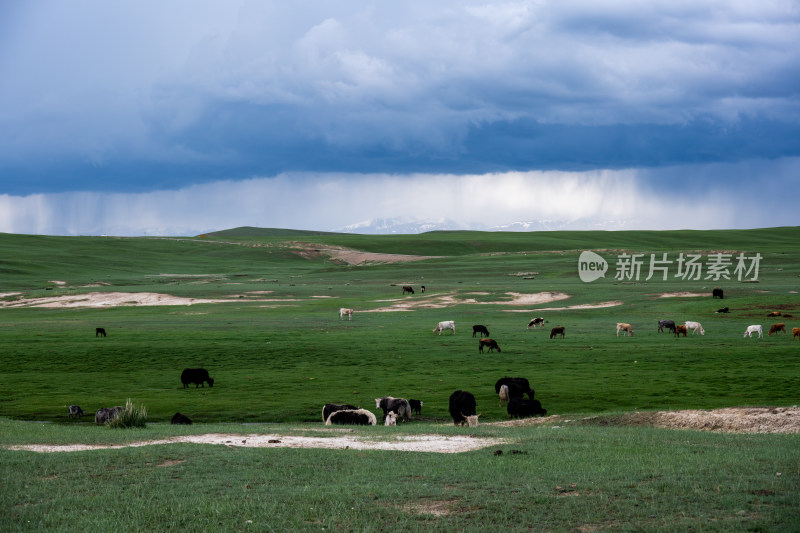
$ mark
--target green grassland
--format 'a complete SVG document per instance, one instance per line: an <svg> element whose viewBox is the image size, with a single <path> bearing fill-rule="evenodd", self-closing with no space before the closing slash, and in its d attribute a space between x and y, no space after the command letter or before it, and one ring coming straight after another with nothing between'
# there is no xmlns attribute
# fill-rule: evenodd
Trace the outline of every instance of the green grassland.
<svg viewBox="0 0 800 533"><path fill-rule="evenodd" d="M503 375L526 375L549 413L561 413L795 404L800 386L800 342L792 343L792 335L742 339L747 324L778 322L765 316L769 310L800 311L800 231L795 227L766 230L701 232L584 232L516 233L436 232L415 236L373 236L312 234L243 230L240 239L228 233L191 239L1 236L2 292L9 303L24 297L68 296L77 299L90 291L154 292L190 298L226 298L232 302L159 307L59 308L6 307L0 310L3 366L0 376L0 408L3 415L26 420L65 421L65 405L76 403L91 411L131 399L146 405L152 420L166 420L178 410L205 422L238 421L283 422L316 420L322 403L339 400L371 407L373 397L390 395L423 399L427 417L447 419L447 397L456 388L474 392L486 421L507 417L495 398L493 383ZM670 258L700 250L762 254L757 282L675 279L676 264L667 279L614 280L614 258L623 252L668 253ZM337 245L365 251L438 256L424 261L352 266L320 253L304 253ZM611 265L605 279L583 284L577 276L577 255L585 249L603 250ZM656 332L658 319L700 320L707 334L680 338ZM178 376L184 367L207 367L216 381L214 389L183 390ZM510 293L530 294L549 291L566 293L569 299L538 305L512 306ZM479 354L470 325L485 323L503 352ZM399 302L435 305L445 295L455 298L445 307L374 313ZM663 298L660 294L685 291L706 294L716 285L725 287L725 301L698 296ZM537 312L541 308L595 304L621 300L621 306ZM457 335L431 333L439 320L456 320ZM631 339L614 335L617 321L632 323L637 334ZM546 329L526 330L527 320L541 314L548 322ZM548 339L549 326L566 326L565 339ZM355 307L353 321L339 321L338 307ZM415 285L415 295L401 295L400 284ZM107 338L93 336L98 325L108 331ZM722 305L732 308L729 314L714 313ZM800 326L800 314L786 325Z"/></svg>
<svg viewBox="0 0 800 533"><path fill-rule="evenodd" d="M797 531L800 527L800 455L797 435L737 435L621 425L622 413L634 411L797 405L800 394L800 341L792 340L791 327L800 327L800 228L735 231L482 233L441 231L420 235L371 236L243 228L192 238L57 237L0 235L0 462L0 530L74 531L210 529L248 531ZM387 432L503 437L509 444L466 453L442 454L344 450L250 449L184 444L53 454L7 450L6 445L26 443L121 443L188 433L319 432L323 402L349 402L375 411L373 398L386 395L423 399L422 417L396 428L354 428L355 434L384 439ZM613 261L621 253L707 254L721 251L762 255L757 282L676 278L643 280L615 280ZM485 423L508 419L494 392L494 381L505 375L527 376L554 422L520 427L454 428L447 412L448 397L455 388L473 392ZM41 308L13 306L28 298L67 297L76 301L93 292L166 293L167 295L232 301L192 305ZM145 429L112 430L89 421L98 407L126 404L127 398L146 407L149 423ZM331 246L368 252L436 256L422 261L348 265L324 252ZM577 275L578 256L582 250L596 250L612 264L604 279L584 284ZM707 334L677 338L656 331L658 319L701 321ZM216 380L214 388L183 389L179 377L183 367L206 367ZM537 305L511 305L511 293L565 292L569 299ZM503 352L479 354L471 325L486 324ZM715 285L725 288L725 301L705 296L660 297L664 293L709 293ZM166 423L177 410L191 417L196 425L177 428ZM66 404L80 404L89 415L81 421L67 420ZM431 333L439 320L456 320L456 335ZM763 339L741 338L749 324L764 324ZM776 321L786 322L789 334L767 337L766 329ZM616 337L615 322L631 322L635 337ZM623 302L614 307L544 310L611 301ZM401 295L404 284L427 287L425 294ZM534 315L547 319L546 329L525 329ZM566 326L566 338L549 340L549 328ZM339 307L354 307L353 321L339 320ZM410 310L376 311L402 304L415 305ZM773 309L795 317L766 318ZM105 327L108 337L95 337L94 328Z"/></svg>

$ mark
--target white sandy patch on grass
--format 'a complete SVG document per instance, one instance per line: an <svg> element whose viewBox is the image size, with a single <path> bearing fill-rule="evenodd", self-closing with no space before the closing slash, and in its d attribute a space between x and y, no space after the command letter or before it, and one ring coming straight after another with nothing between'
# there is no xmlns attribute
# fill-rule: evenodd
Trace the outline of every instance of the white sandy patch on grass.
<svg viewBox="0 0 800 533"><path fill-rule="evenodd" d="M144 292L135 293L117 292L92 292L88 293L38 298L24 298L8 301L0 301L0 307L35 307L58 308L105 307L128 306L187 306L195 304L243 302L242 298L228 299L213 299L180 297L167 294ZM272 302L290 302L301 301L297 299L276 299L250 298L245 301Z"/></svg>
<svg viewBox="0 0 800 533"><path fill-rule="evenodd" d="M558 292L520 293L506 292L512 299L495 301L479 301L473 298L457 298L454 293L428 295L417 298L409 296L409 297L386 300L376 300L380 302L394 302L391 306L368 310L362 312L385 312L412 311L416 309L442 309L464 304L483 305L535 305L571 298L567 294ZM472 295L484 295L488 293L465 293Z"/></svg>
<svg viewBox="0 0 800 533"><path fill-rule="evenodd" d="M711 296L711 293L706 293L684 292L675 292L671 293L663 293L659 295L660 298L681 297L707 297Z"/></svg>
<svg viewBox="0 0 800 533"><path fill-rule="evenodd" d="M82 444L60 445L16 445L7 447L12 450L24 450L45 453L83 451L181 443L224 445L231 447L264 448L308 448L374 450L446 453L458 453L506 443L503 439L482 438L469 436L415 435L402 435L389 440L379 440L363 438L351 435L346 436L320 437L290 436L275 434L206 434L173 437L166 439L142 441L121 445L86 445Z"/></svg>
<svg viewBox="0 0 800 533"><path fill-rule="evenodd" d="M519 309L505 310L505 312L522 313L534 313L542 311L557 311L570 310L593 309L605 308L618 306L623 304L625 302L619 301L607 301L594 304L579 304L563 307L554 307L531 309L517 310Z"/></svg>

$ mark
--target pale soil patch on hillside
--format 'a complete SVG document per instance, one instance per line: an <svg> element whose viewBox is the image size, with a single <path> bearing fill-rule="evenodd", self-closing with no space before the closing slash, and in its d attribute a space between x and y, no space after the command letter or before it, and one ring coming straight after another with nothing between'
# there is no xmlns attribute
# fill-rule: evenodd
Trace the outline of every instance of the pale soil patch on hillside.
<svg viewBox="0 0 800 533"><path fill-rule="evenodd" d="M99 307L134 306L176 306L209 303L242 302L242 299L218 299L188 298L159 293L142 292L138 293L114 292L92 292L92 293L36 298L22 298L14 300L0 301L0 307L35 307L58 308ZM289 302L300 301L296 299L274 299L252 298L247 301L272 302Z"/></svg>
<svg viewBox="0 0 800 533"><path fill-rule="evenodd" d="M702 431L717 431L723 433L800 433L800 407L729 407L704 411L699 410L663 411L624 414L617 419L616 424L653 426L671 429L692 429ZM580 420L554 415L545 417L520 419L503 422L496 422L490 425L506 427L531 426L550 424L564 425L573 422L591 422L604 419L600 417L590 417Z"/></svg>
<svg viewBox="0 0 800 533"><path fill-rule="evenodd" d="M629 413L614 419L614 423L621 425L643 425L674 429L684 429L733 433L746 433L759 434L778 433L793 434L800 433L800 406L790 407L736 407L711 410L692 410L645 412ZM491 424L505 427L516 426L540 425L551 423L562 425L574 422L583 422L592 423L599 420L605 425L603 416L590 417L579 420L553 415L554 416L513 420Z"/></svg>
<svg viewBox="0 0 800 533"><path fill-rule="evenodd" d="M662 293L658 296L661 298L682 297L708 297L713 295L710 293L706 293L684 292L674 292L670 293Z"/></svg>
<svg viewBox="0 0 800 533"><path fill-rule="evenodd" d="M607 301L594 304L579 304L563 307L552 307L532 309L516 310L505 310L506 312L525 313L535 313L541 311L557 311L570 310L593 309L605 308L618 306L623 304L625 302L619 301Z"/></svg>
<svg viewBox="0 0 800 533"><path fill-rule="evenodd" d="M800 433L800 408L794 407L754 407L724 408L711 411L689 410L672 412L668 411L654 413L651 424L668 428L741 433Z"/></svg>
<svg viewBox="0 0 800 533"><path fill-rule="evenodd" d="M479 301L473 298L457 298L454 293L427 295L419 298L409 297L386 300L377 300L381 302L392 302L391 306L364 311L365 312L384 312L411 311L417 309L441 309L466 304L489 305L535 305L570 298L568 294L557 292L542 292L525 294L521 293L507 292L511 299L495 301ZM466 293L473 295L484 295L487 293Z"/></svg>
<svg viewBox="0 0 800 533"><path fill-rule="evenodd" d="M327 257L335 261L352 265L402 263L439 258L443 256L431 256L366 252L344 247L334 247L307 242L289 241L283 244L298 251L294 252L306 259L316 259Z"/></svg>

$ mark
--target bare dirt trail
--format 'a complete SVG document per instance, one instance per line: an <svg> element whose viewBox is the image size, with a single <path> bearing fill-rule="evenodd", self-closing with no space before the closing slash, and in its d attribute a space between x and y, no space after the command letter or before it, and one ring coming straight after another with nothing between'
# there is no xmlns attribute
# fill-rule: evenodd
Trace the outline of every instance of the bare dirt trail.
<svg viewBox="0 0 800 533"><path fill-rule="evenodd" d="M296 436L277 434L252 434L216 433L200 435L179 436L157 440L146 440L123 445L45 445L37 444L8 446L7 449L32 451L42 453L57 453L181 443L210 444L234 447L265 448L308 448L374 450L440 453L458 453L512 443L506 439L461 435L449 436L432 434L422 435L381 435L381 439L342 433L352 430L324 430L335 434L323 437ZM749 407L727 408L706 411L696 410L631 413L617 418L617 423L624 425L642 425L676 429L737 433L764 434L775 433L800 434L800 406L788 407ZM485 424L495 427L542 426L547 425L560 427L578 420L559 415L513 420ZM590 421L600 417L591 417L580 421Z"/></svg>

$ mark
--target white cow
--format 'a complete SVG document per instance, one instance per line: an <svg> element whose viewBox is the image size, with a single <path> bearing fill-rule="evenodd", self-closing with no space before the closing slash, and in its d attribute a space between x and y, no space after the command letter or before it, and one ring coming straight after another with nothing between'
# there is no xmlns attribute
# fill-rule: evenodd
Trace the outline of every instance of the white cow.
<svg viewBox="0 0 800 533"><path fill-rule="evenodd" d="M440 335L442 331L448 329L452 330L453 334L455 334L455 325L454 321L441 321L433 331L434 332Z"/></svg>
<svg viewBox="0 0 800 533"><path fill-rule="evenodd" d="M762 330L762 326L760 325L752 325L748 326L743 336L751 337L753 333L758 333L758 338L761 338L763 335Z"/></svg>
<svg viewBox="0 0 800 533"><path fill-rule="evenodd" d="M702 335L704 335L704 330L702 326L699 322L691 321L686 321L685 324L687 330L692 330L693 334L698 332Z"/></svg>
<svg viewBox="0 0 800 533"><path fill-rule="evenodd" d="M343 316L347 315L349 320L351 320L352 319L353 309L347 308L340 308L339 311L340 316L340 320L342 320Z"/></svg>
<svg viewBox="0 0 800 533"><path fill-rule="evenodd" d="M397 424L397 415L394 411L389 411L386 417L384 422L384 426L396 426Z"/></svg>

